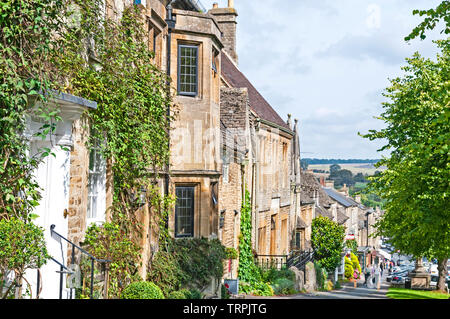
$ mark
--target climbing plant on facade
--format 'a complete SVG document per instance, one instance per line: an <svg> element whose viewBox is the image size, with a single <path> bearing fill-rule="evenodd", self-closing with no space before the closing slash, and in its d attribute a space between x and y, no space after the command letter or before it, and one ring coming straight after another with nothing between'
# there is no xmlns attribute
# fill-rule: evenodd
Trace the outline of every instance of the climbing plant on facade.
<svg viewBox="0 0 450 319"><path fill-rule="evenodd" d="M238 277L241 282L239 286L242 293L252 293L258 295L273 295L273 290L269 284L264 282L261 277L261 273L255 263L252 248L252 235L251 204L249 191L245 189L245 195L241 210L240 232L239 241L239 254Z"/></svg>
<svg viewBox="0 0 450 319"><path fill-rule="evenodd" d="M136 213L147 203L148 210L154 218L152 225L158 229L162 237L168 237L165 221L173 201L169 196L162 195L158 185L161 171L165 171L169 156L168 128L171 118L166 111L172 102L167 76L152 63L153 52L149 50L145 23L140 7L132 5L124 8L120 15L107 8L108 15L104 15L102 0L75 1L64 38L65 47L55 59L59 68L67 77L66 90L74 94L97 102L98 107L87 114L90 130L90 145L98 144L113 178L113 203L108 209L111 214L111 227L117 227L125 240L138 241L141 236L142 227ZM116 288L118 294L126 283L119 276L131 279L141 256L132 253L128 254L119 252L122 268L112 273L111 281L122 286ZM92 252L97 250L92 239L89 246Z"/></svg>
<svg viewBox="0 0 450 319"><path fill-rule="evenodd" d="M40 149L36 154L30 154L28 137L26 135L26 116L32 115L43 124L38 135L43 138L52 133L60 119L57 110L51 110L46 103L51 97L53 89L57 89L58 83L52 57L61 44L59 39L61 19L65 1L61 0L52 1L46 0L27 1L23 0L7 0L1 2L0 7L0 160L0 218L18 217L28 221L34 216L30 213L38 204L40 198L39 187L33 177L33 172L43 157L50 155L50 149Z"/></svg>

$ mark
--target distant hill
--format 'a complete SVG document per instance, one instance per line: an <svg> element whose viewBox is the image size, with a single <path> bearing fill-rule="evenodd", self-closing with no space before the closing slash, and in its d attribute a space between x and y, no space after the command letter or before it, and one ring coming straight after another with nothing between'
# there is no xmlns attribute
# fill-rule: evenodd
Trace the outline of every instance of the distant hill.
<svg viewBox="0 0 450 319"><path fill-rule="evenodd" d="M380 159L328 159L308 158L303 158L302 160L309 164L307 165L322 164L373 164L377 163Z"/></svg>

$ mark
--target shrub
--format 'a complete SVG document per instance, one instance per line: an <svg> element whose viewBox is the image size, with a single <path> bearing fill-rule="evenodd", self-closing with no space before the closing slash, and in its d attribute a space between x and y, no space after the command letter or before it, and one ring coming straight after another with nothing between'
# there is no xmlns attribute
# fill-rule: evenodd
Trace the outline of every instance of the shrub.
<svg viewBox="0 0 450 319"><path fill-rule="evenodd" d="M0 298L3 297L3 288L6 290L5 295L14 290L15 286L14 283L8 287L4 287L6 283L2 280L8 271L14 271L15 275L15 284L19 285L27 269L38 268L45 264L49 257L45 243L43 229L30 222L26 223L20 219L13 218L0 220Z"/></svg>
<svg viewBox="0 0 450 319"><path fill-rule="evenodd" d="M262 282L258 282L253 284L253 289L251 292L253 295L258 296L272 296L274 295L274 291L270 284Z"/></svg>
<svg viewBox="0 0 450 319"><path fill-rule="evenodd" d="M167 297L167 299L189 299L190 295L190 294L189 290L183 289L185 290L172 291Z"/></svg>
<svg viewBox="0 0 450 319"><path fill-rule="evenodd" d="M223 261L226 257L225 248L218 239L210 240L204 238L196 238L192 239L167 239L167 248L163 250L158 251L151 264L150 270L147 276L147 280L158 283L166 297L173 291L178 291L182 286L191 289L202 289L210 283L212 277L219 279L223 276ZM197 293L195 297L189 299L201 299Z"/></svg>
<svg viewBox="0 0 450 319"><path fill-rule="evenodd" d="M353 264L350 259L351 258L346 257L344 258L345 262L345 272L344 274L347 279L349 279L353 278L354 271Z"/></svg>
<svg viewBox="0 0 450 319"><path fill-rule="evenodd" d="M360 267L359 261L356 255L352 253L351 252L350 256L352 264L354 271L356 271L359 279L360 275L362 272L361 265Z"/></svg>
<svg viewBox="0 0 450 319"><path fill-rule="evenodd" d="M199 290L195 289L192 289L188 292L190 292L189 298L186 299L203 299L203 295L202 294Z"/></svg>
<svg viewBox="0 0 450 319"><path fill-rule="evenodd" d="M159 250L152 261L150 271L148 272L147 279L148 281L157 282L159 286L163 292L165 296L169 296L170 292L180 289L181 284L184 280L185 276L178 262L178 257L175 252L171 251Z"/></svg>
<svg viewBox="0 0 450 319"><path fill-rule="evenodd" d="M123 291L121 295L121 299L164 299L164 295L162 291L158 286L151 282L143 281L139 281L141 282L136 282L132 283L126 287Z"/></svg>
<svg viewBox="0 0 450 319"><path fill-rule="evenodd" d="M295 282L287 278L277 278L272 285L275 294L278 295L283 295L294 294L298 291L295 290Z"/></svg>
<svg viewBox="0 0 450 319"><path fill-rule="evenodd" d="M314 263L315 270L316 272L316 276L317 288L320 290L326 289L325 284L326 286L327 276L327 271L323 268L317 263Z"/></svg>
<svg viewBox="0 0 450 319"><path fill-rule="evenodd" d="M333 289L333 284L331 280L327 280L324 288L328 291L334 290Z"/></svg>
<svg viewBox="0 0 450 319"><path fill-rule="evenodd" d="M235 249L231 247L227 247L225 250L226 254L226 259L237 259L238 257L238 251Z"/></svg>
<svg viewBox="0 0 450 319"><path fill-rule="evenodd" d="M320 266L331 272L341 263L341 253L344 247L345 227L323 216L320 216L313 219L311 229L311 243L314 250L314 258Z"/></svg>
<svg viewBox="0 0 450 319"><path fill-rule="evenodd" d="M340 282L338 281L337 280L334 284L334 289L341 289L342 287Z"/></svg>
<svg viewBox="0 0 450 319"><path fill-rule="evenodd" d="M106 222L101 226L94 224L90 225L86 232L85 239L81 246L97 258L111 260L109 275L109 289L108 291L109 297L116 297L120 296L124 288L131 283L139 280L138 268L140 263L140 247L135 243L124 233L119 224L115 222L110 223ZM90 276L90 271L85 272Z"/></svg>
<svg viewBox="0 0 450 319"><path fill-rule="evenodd" d="M269 270L260 269L261 277L263 281L271 283L274 283L277 279L284 278L288 279L292 281L295 281L295 273L292 271L286 268L279 269L273 268L267 269Z"/></svg>
<svg viewBox="0 0 450 319"><path fill-rule="evenodd" d="M221 299L229 299L230 297L230 293L224 284L222 284L221 287Z"/></svg>

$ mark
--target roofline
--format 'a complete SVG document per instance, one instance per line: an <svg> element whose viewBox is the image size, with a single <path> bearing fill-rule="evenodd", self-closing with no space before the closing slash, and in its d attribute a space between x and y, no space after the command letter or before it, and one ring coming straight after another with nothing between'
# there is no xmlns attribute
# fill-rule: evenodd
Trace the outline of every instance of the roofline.
<svg viewBox="0 0 450 319"><path fill-rule="evenodd" d="M292 136L296 135L294 134L296 133L292 131L277 124L270 121L264 119L259 116L258 117L259 121L264 124L271 126L280 130Z"/></svg>

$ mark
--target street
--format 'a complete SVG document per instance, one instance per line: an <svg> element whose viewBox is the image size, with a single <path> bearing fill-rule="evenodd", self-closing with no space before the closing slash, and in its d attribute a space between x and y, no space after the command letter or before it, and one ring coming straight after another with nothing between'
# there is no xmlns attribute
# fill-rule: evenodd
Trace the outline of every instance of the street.
<svg viewBox="0 0 450 319"><path fill-rule="evenodd" d="M302 293L293 295L285 296L263 297L252 297L248 296L246 299L260 298L269 299L387 299L387 291L390 285L386 280L386 276L389 274L386 270L383 274L381 284L379 290L363 287L364 279L358 281L357 288L354 288L354 283L348 283L342 284L342 288L337 290L329 291L317 291L313 293Z"/></svg>

